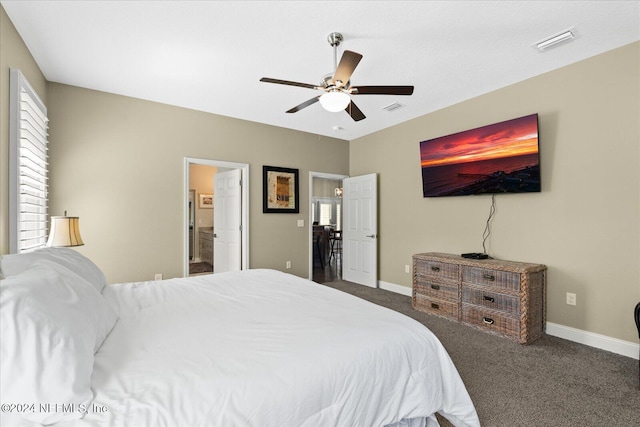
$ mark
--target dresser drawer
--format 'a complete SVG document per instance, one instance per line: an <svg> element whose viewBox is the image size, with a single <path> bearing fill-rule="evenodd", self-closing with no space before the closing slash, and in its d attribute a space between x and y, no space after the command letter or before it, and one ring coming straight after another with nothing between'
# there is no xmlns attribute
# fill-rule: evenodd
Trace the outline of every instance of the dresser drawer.
<svg viewBox="0 0 640 427"><path fill-rule="evenodd" d="M519 297L514 295L507 295L488 291L483 289L462 285L462 303L464 303L484 307L517 316L519 311Z"/></svg>
<svg viewBox="0 0 640 427"><path fill-rule="evenodd" d="M419 278L414 285L414 291L418 294L431 297L431 298L452 300L457 301L459 296L458 293L458 284L455 282L450 282L431 279L426 277L424 278Z"/></svg>
<svg viewBox="0 0 640 427"><path fill-rule="evenodd" d="M518 339L520 336L520 319L495 310L487 309L480 307L462 303L462 321L478 328L498 333L509 337Z"/></svg>
<svg viewBox="0 0 640 427"><path fill-rule="evenodd" d="M459 306L458 302L447 301L429 297L423 295L417 294L415 290L413 292L413 308L425 312L440 315L458 320L459 310Z"/></svg>
<svg viewBox="0 0 640 427"><path fill-rule="evenodd" d="M441 262L418 258L414 258L414 275L426 276L448 280L459 281L459 266L455 264Z"/></svg>
<svg viewBox="0 0 640 427"><path fill-rule="evenodd" d="M462 278L462 283L468 283L476 285L480 285L499 288L517 292L520 290L521 274L507 271L502 271L478 267L462 266L461 274Z"/></svg>

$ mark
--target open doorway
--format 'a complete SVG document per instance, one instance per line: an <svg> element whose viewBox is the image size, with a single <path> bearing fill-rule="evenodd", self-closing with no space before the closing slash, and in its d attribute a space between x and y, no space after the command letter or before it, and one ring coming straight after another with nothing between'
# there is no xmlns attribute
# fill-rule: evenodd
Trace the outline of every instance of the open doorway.
<svg viewBox="0 0 640 427"><path fill-rule="evenodd" d="M184 247L184 276L204 274L211 274L215 269L215 259L216 233L214 216L222 212L216 212L214 203L216 175L236 170L239 178L239 207L232 222L238 224L239 234L237 249L238 253L229 258L236 260L233 269L247 269L249 264L249 257L248 185L242 185L243 181L248 183L249 173L249 168L247 164L197 158L185 158ZM225 262L229 257L219 252L218 256L224 255Z"/></svg>
<svg viewBox="0 0 640 427"><path fill-rule="evenodd" d="M189 212L189 276L205 274L211 274L213 270L213 232L214 214L213 205L214 183L215 177L219 170L217 166L206 164L190 163L189 168Z"/></svg>
<svg viewBox="0 0 640 427"><path fill-rule="evenodd" d="M315 172L310 172L309 184L310 204L309 231L310 235L309 262L309 279L321 283L341 279L342 273L342 181L349 176Z"/></svg>

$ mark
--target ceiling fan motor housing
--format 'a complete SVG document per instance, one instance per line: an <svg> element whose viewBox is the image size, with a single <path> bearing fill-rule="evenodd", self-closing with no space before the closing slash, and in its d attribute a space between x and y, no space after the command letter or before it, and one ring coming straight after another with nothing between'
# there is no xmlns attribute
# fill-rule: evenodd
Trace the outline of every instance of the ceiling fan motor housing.
<svg viewBox="0 0 640 427"><path fill-rule="evenodd" d="M337 90L348 92L348 90L350 86L350 80L345 84L344 84L339 88L336 87L333 80L333 73L329 73L323 77L323 79L321 82L321 86L322 86L328 90L334 89Z"/></svg>
<svg viewBox="0 0 640 427"><path fill-rule="evenodd" d="M331 32L327 37L327 39L329 43L332 47L339 46L342 41L343 41L343 37L341 33L335 32Z"/></svg>

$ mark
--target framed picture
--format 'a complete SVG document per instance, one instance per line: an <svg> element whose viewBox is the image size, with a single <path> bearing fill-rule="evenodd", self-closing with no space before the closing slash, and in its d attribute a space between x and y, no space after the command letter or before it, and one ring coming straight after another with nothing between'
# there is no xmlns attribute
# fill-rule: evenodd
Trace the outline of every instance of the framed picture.
<svg viewBox="0 0 640 427"><path fill-rule="evenodd" d="M263 166L263 213L299 213L299 186L298 169L294 169L268 166Z"/></svg>
<svg viewBox="0 0 640 427"><path fill-rule="evenodd" d="M206 194L200 193L199 196L199 207L201 208L205 208L212 209L213 207L213 195L211 194Z"/></svg>

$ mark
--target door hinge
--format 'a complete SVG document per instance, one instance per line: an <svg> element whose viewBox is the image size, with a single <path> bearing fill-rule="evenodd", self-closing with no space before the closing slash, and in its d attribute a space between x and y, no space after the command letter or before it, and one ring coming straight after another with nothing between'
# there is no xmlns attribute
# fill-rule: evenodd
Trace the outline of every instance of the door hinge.
<svg viewBox="0 0 640 427"><path fill-rule="evenodd" d="M239 227L239 231L243 231L243 227L241 224Z"/></svg>

